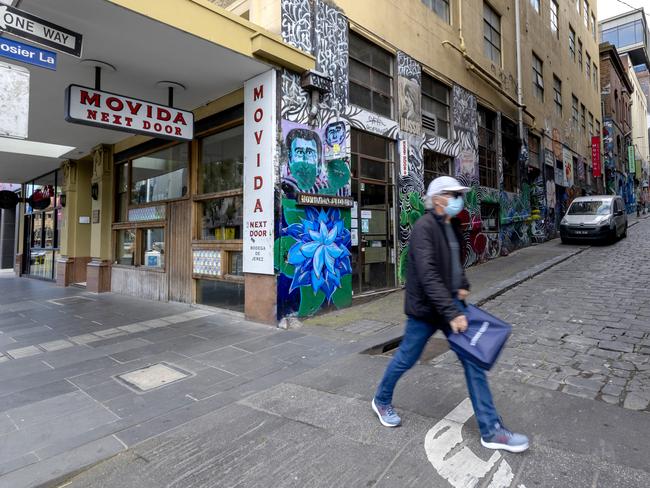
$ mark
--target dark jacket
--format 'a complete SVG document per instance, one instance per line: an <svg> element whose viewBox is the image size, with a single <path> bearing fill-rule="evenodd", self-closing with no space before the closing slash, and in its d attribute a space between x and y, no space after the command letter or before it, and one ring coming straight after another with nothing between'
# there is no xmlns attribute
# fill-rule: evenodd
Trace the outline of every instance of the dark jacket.
<svg viewBox="0 0 650 488"><path fill-rule="evenodd" d="M416 223L410 236L406 283L405 308L406 314L436 325L446 325L457 316L461 315L461 311L454 303L452 295L452 277L451 252L444 228L444 217L438 216L430 209ZM458 221L452 220L452 226L456 235L461 251L464 246L464 242ZM469 283L463 270L461 288L469 290Z"/></svg>

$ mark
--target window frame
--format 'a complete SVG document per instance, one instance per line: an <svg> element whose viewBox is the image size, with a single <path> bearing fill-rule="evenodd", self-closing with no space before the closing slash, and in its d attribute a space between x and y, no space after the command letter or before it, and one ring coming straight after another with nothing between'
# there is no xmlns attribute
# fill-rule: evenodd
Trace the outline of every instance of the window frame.
<svg viewBox="0 0 650 488"><path fill-rule="evenodd" d="M448 24L451 24L451 17L450 0L422 0L422 3L444 21ZM442 3L446 8L446 18L440 13L436 7L437 5L439 9L439 7Z"/></svg>
<svg viewBox="0 0 650 488"><path fill-rule="evenodd" d="M580 104L580 120L582 132L584 134L586 134L586 108L584 104Z"/></svg>
<svg viewBox="0 0 650 488"><path fill-rule="evenodd" d="M537 13L539 14L541 9L540 6L540 0L529 0L532 7L536 12Z"/></svg>
<svg viewBox="0 0 650 488"><path fill-rule="evenodd" d="M575 63L576 59L576 35L575 31L571 25L570 23L569 26L569 51L570 57Z"/></svg>
<svg viewBox="0 0 650 488"><path fill-rule="evenodd" d="M556 115L562 118L563 112L562 86L562 80L554 74L553 76L554 80L553 88L554 90L554 102L556 110Z"/></svg>
<svg viewBox="0 0 650 488"><path fill-rule="evenodd" d="M501 20L501 15L489 3L484 1L483 4L483 31L484 45L483 54L492 62L500 67L502 66L502 43ZM498 20L498 29L486 18L486 14L489 14ZM492 42L492 38L495 33L498 35L498 39L499 45L497 46ZM498 53L498 63L492 56L493 49ZM490 40L486 36L486 27L490 32ZM487 51L490 46L490 55Z"/></svg>
<svg viewBox="0 0 650 488"><path fill-rule="evenodd" d="M577 54L579 70L582 71L583 69L583 45L582 41L580 37L578 37L577 40Z"/></svg>
<svg viewBox="0 0 650 488"><path fill-rule="evenodd" d="M436 117L436 131L435 136L444 138L450 140L452 139L451 108L451 89L449 86L424 72L422 73L421 92L421 106L422 104L421 110L423 122L425 117L434 116ZM424 103L425 98L430 100L434 103L446 107L447 116L442 121L446 124L447 130L447 134L446 136L439 134L439 121L441 120L438 115L425 110ZM424 80L425 77L431 79L432 82L441 86L446 90L447 100L443 101L438 98L437 99L433 93L426 93ZM428 129L423 127L423 132L428 133Z"/></svg>
<svg viewBox="0 0 650 488"><path fill-rule="evenodd" d="M543 69L543 62L533 51L532 54L533 85L533 91L536 97L539 101L544 102L544 92Z"/></svg>
<svg viewBox="0 0 650 488"><path fill-rule="evenodd" d="M579 127L579 101L575 94L572 94L572 123L576 131Z"/></svg>
<svg viewBox="0 0 650 488"><path fill-rule="evenodd" d="M432 180L440 176L452 176L453 170L453 157L445 155L429 149L423 149L423 180L426 188ZM438 171L437 167L432 170L427 168L427 162L434 161L435 164L446 163L447 165L447 171Z"/></svg>
<svg viewBox="0 0 650 488"><path fill-rule="evenodd" d="M588 0L583 0L583 19L588 32L590 27L589 22L589 4Z"/></svg>
<svg viewBox="0 0 650 488"><path fill-rule="evenodd" d="M585 49L585 70L588 82L592 81L591 80L591 66L592 62L591 57L587 51Z"/></svg>
<svg viewBox="0 0 650 488"><path fill-rule="evenodd" d="M370 80L369 84L363 81L352 78L351 69L348 82L350 92L353 84L362 88L370 92L370 107L366 107L358 104L350 99L350 103L357 105L374 113L393 119L395 115L395 56L391 53L380 46L352 30L348 35L353 36L376 49L384 52L390 59L390 73L387 73L376 67L364 61L354 57L350 49L348 52L348 61L350 66L352 61L361 65L367 69L370 76ZM390 100L390 115L384 113L375 111L373 93L386 97ZM385 92L379 88L373 87L373 73L377 73L390 79L390 93Z"/></svg>
<svg viewBox="0 0 650 488"><path fill-rule="evenodd" d="M559 5L557 0L550 0L550 25L551 31L556 34L557 39L559 39Z"/></svg>
<svg viewBox="0 0 650 488"><path fill-rule="evenodd" d="M217 281L244 284L244 275L234 275L229 273L233 254L243 252L243 238L244 226L242 217L242 239L216 239L208 240L202 238L203 228L201 220L203 215L201 207L203 203L212 200L233 197L241 197L243 206L244 183L242 178L242 187L238 188L206 193L196 193L192 195L192 202L195 218L191 244L192 252L204 250L209 251L219 251L221 258L221 274L216 276L199 274L195 274L192 269L192 277L195 283L199 280ZM222 133L244 124L243 118L238 118L207 131L196 138L196 145L197 149L196 160L197 175L201 175L202 165L202 144L205 139L216 134ZM242 155L244 149L242 140Z"/></svg>
<svg viewBox="0 0 650 488"><path fill-rule="evenodd" d="M497 152L497 140L496 113L480 105L477 107L478 123L479 177L479 185L485 187L498 189L499 185L498 175ZM482 125L481 114L484 114L485 125ZM483 141L487 141L485 145L480 144ZM492 125L488 128L488 120ZM488 142L492 141L491 146Z"/></svg>

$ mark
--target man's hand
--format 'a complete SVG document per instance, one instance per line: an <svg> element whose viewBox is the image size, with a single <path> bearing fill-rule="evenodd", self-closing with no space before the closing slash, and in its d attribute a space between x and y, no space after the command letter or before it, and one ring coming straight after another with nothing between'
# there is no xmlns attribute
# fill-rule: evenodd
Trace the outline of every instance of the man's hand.
<svg viewBox="0 0 650 488"><path fill-rule="evenodd" d="M457 293L457 294L459 300L464 301L468 298L470 293L468 290L464 289L459 289Z"/></svg>
<svg viewBox="0 0 650 488"><path fill-rule="evenodd" d="M450 322L451 329L455 333L460 333L465 331L468 327L468 323L467 318L463 315L459 315Z"/></svg>

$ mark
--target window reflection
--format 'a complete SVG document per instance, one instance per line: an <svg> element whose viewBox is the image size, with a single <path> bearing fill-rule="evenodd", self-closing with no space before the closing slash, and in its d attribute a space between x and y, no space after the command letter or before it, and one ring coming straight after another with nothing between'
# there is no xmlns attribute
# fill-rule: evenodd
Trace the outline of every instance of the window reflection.
<svg viewBox="0 0 650 488"><path fill-rule="evenodd" d="M179 198L187 194L188 176L188 144L180 144L137 159L132 160L132 180L131 201L134 205L170 199Z"/></svg>

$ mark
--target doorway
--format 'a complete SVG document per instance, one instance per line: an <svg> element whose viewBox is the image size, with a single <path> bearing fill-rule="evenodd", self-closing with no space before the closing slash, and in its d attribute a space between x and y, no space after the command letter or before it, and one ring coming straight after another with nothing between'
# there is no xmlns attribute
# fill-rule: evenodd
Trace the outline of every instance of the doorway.
<svg viewBox="0 0 650 488"><path fill-rule="evenodd" d="M395 269L395 232L394 228L395 218L394 158L395 146L394 142L388 139L352 129L351 142L352 194L355 203L352 209L352 246L353 294L362 294L395 287L396 282Z"/></svg>

